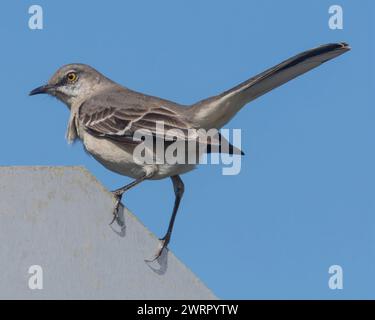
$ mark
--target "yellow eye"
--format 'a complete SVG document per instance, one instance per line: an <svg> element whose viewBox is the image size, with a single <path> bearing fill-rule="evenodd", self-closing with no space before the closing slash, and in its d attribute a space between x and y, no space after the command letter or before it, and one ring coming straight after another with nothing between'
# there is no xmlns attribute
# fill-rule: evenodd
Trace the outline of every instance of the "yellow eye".
<svg viewBox="0 0 375 320"><path fill-rule="evenodd" d="M67 78L70 83L71 81L71 83L76 81L77 79L77 74L73 72L71 72L67 74Z"/></svg>

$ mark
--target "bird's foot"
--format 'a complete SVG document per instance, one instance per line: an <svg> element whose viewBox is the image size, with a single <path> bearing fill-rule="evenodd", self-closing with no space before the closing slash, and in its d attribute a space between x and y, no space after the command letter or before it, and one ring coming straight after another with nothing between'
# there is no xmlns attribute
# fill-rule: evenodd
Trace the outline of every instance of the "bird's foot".
<svg viewBox="0 0 375 320"><path fill-rule="evenodd" d="M167 235L160 239L159 238L161 246L159 250L157 252L155 256L150 260L145 260L148 262L153 262L159 258L162 254L164 250L168 250L167 247L169 243L170 239L170 235Z"/></svg>
<svg viewBox="0 0 375 320"><path fill-rule="evenodd" d="M117 219L118 221L119 215L119 209L121 202L122 196L123 195L117 192L118 191L113 191L112 193L114 196L116 200L115 206L113 210L113 218L109 224L110 225L112 225Z"/></svg>

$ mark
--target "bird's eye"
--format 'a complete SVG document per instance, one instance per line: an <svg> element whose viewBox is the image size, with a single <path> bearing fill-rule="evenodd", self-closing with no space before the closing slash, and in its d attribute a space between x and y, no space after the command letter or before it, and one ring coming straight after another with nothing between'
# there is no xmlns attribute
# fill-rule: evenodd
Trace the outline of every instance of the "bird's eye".
<svg viewBox="0 0 375 320"><path fill-rule="evenodd" d="M71 83L75 82L77 79L77 74L75 72L71 72L67 74L67 80Z"/></svg>

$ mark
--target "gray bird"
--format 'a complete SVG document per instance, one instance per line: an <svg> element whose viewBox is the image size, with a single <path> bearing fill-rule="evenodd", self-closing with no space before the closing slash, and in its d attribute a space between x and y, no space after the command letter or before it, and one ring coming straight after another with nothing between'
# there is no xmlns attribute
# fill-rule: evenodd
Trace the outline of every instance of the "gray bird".
<svg viewBox="0 0 375 320"><path fill-rule="evenodd" d="M114 220L117 216L123 193L145 180L171 178L175 194L175 203L166 234L161 240L161 246L156 255L155 260L168 245L179 205L184 192L184 184L179 176L195 168L195 164L139 163L133 157L134 148L142 142L132 138L137 130L146 130L156 137L156 123L161 120L167 129L178 129L184 132L189 129L220 129L247 103L294 78L350 50L347 43L335 43L321 46L301 53L220 94L187 106L134 91L115 83L88 65L80 64L71 64L61 67L46 84L31 91L29 95L48 94L56 97L67 105L70 110L70 117L67 130L67 138L69 142L80 139L88 152L107 169L135 179L129 184L112 192L117 201L114 210ZM229 149L219 149L226 140L220 136L207 142L207 153L211 152L213 145L219 146L218 152L243 154L241 151L229 144ZM183 136L177 138L182 141L190 139Z"/></svg>

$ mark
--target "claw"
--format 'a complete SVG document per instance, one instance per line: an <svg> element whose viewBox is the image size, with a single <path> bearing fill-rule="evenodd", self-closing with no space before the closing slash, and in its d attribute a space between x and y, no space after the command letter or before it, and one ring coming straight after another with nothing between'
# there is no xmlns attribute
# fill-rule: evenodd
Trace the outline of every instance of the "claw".
<svg viewBox="0 0 375 320"><path fill-rule="evenodd" d="M170 239L166 236L160 239L159 239L161 244L161 248L159 249L154 257L155 258L153 258L149 260L144 260L147 262L153 262L157 260L162 254L164 250L168 250L167 247Z"/></svg>
<svg viewBox="0 0 375 320"><path fill-rule="evenodd" d="M121 197L120 196L115 193L117 192L113 192L113 193L116 198L117 199L116 204L113 211L113 218L109 224L110 226L117 220L119 216L118 213L121 200Z"/></svg>
<svg viewBox="0 0 375 320"><path fill-rule="evenodd" d="M118 216L118 215L117 211L113 213L113 217L110 223L109 224L110 226L117 220Z"/></svg>

